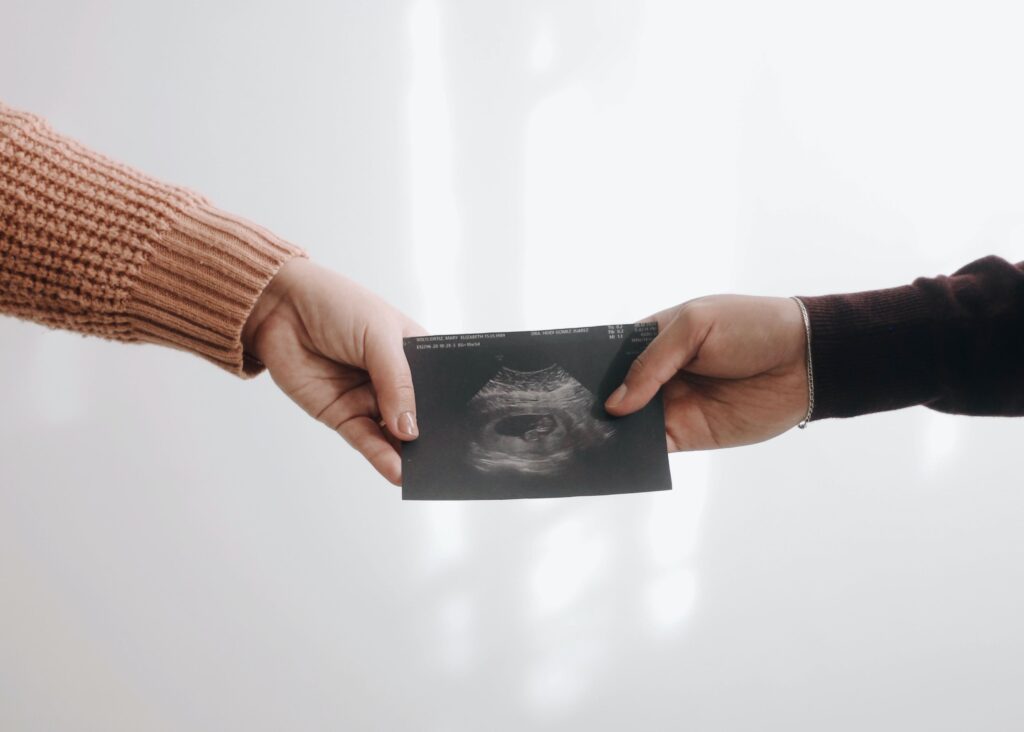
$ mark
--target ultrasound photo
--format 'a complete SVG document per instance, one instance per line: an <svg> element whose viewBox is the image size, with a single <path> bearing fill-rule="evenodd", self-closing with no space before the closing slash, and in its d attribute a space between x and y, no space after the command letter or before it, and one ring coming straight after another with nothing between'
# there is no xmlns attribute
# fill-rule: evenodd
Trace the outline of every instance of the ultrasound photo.
<svg viewBox="0 0 1024 732"><path fill-rule="evenodd" d="M403 500L493 499L578 496L671 489L665 442L661 398L654 398L642 411L619 419L607 413L602 404L623 379L633 360L657 334L656 322L540 331L427 336L404 340L416 392L420 438L402 446Z"/></svg>

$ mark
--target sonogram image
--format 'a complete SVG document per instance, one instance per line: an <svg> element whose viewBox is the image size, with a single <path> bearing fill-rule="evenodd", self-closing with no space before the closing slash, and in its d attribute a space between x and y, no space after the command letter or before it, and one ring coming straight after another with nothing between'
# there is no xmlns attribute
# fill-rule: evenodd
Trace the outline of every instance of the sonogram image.
<svg viewBox="0 0 1024 732"><path fill-rule="evenodd" d="M426 500L534 498L637 492L670 489L661 399L655 399L638 413L616 419L602 407L611 391L620 384L633 360L657 334L656 323L541 331L428 336L405 339L405 352L412 370L420 435L417 440L402 445L403 499Z"/></svg>
<svg viewBox="0 0 1024 732"><path fill-rule="evenodd" d="M611 421L598 421L591 413L597 403L594 395L560 366L553 364L540 370L523 371L502 367L494 377L484 385L467 404L472 436L466 458L470 465L484 473L518 473L538 475L555 475L564 471L581 452L605 442L616 433Z"/></svg>

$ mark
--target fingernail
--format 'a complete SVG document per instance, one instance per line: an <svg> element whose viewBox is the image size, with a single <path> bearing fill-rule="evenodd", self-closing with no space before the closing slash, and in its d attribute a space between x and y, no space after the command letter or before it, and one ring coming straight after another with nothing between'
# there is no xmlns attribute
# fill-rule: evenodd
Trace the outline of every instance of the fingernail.
<svg viewBox="0 0 1024 732"><path fill-rule="evenodd" d="M414 413L410 411L406 411L401 414L399 418L399 427L401 432L406 435L412 437L418 436L418 430Z"/></svg>
<svg viewBox="0 0 1024 732"><path fill-rule="evenodd" d="M624 399L627 391L627 386L623 383L612 393L606 402L606 408L614 408Z"/></svg>

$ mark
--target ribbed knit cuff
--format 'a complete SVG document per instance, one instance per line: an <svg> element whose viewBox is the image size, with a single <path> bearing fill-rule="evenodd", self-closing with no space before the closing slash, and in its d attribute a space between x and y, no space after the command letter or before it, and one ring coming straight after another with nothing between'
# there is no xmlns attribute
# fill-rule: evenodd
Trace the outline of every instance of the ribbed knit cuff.
<svg viewBox="0 0 1024 732"><path fill-rule="evenodd" d="M937 347L933 312L921 291L911 286L851 294L800 298L807 308L810 320L815 401L813 420L835 417L847 417L923 404L935 397L938 391L936 380Z"/></svg>
<svg viewBox="0 0 1024 732"><path fill-rule="evenodd" d="M242 351L241 333L246 321L261 293L282 265L291 258L304 255L303 251L244 219L216 209L207 203L201 202L195 206L176 211L170 216L170 227L152 248L138 274L127 310L133 329L139 340L163 344L195 353L239 376L252 376L262 371L262 364Z"/></svg>

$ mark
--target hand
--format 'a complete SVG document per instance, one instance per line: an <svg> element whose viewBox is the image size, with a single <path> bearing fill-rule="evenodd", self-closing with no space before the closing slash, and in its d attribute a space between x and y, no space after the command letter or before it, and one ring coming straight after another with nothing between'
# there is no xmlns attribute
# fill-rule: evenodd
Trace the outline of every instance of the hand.
<svg viewBox="0 0 1024 732"><path fill-rule="evenodd" d="M277 385L311 416L335 430L392 483L401 484L400 442L415 439L418 434L414 392L408 364L403 351L402 338L426 334L422 328L375 295L344 277L301 258L287 261L263 292L246 324L242 338L245 351L265 364Z"/></svg>
<svg viewBox="0 0 1024 732"><path fill-rule="evenodd" d="M666 433L669 451L709 449L745 445L769 439L800 423L806 415L808 400L805 327L799 306L793 299L726 295L716 295L687 302L659 313L649 319L659 322L659 335L634 362L622 385L610 396L605 405L610 414L621 416L635 412L649 402L663 385Z"/></svg>

